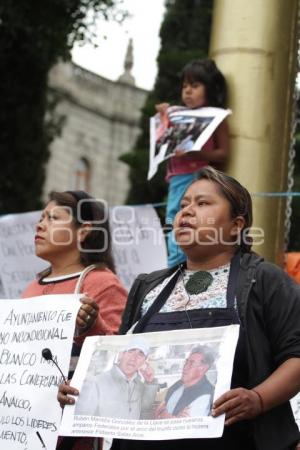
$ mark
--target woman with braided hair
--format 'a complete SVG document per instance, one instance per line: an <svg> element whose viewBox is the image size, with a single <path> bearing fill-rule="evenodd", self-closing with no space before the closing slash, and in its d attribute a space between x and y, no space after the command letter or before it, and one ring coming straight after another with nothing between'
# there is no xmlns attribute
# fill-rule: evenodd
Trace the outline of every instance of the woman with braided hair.
<svg viewBox="0 0 300 450"><path fill-rule="evenodd" d="M235 179L210 167L205 167L199 173L197 179L188 186L181 200L180 210L175 218L173 231L177 242L185 254L187 261L176 267L138 276L130 291L120 329L120 333L140 333L178 329L205 328L240 324L240 332L234 358L231 388L220 397L214 399L210 415L216 417L225 414L225 425L223 434L220 438L155 441L114 440L112 450L119 450L200 450L294 450L299 439L299 431L294 419L289 400L300 390L300 288L282 269L267 262L251 251L252 202L248 191ZM58 397L61 404L72 403L75 390L69 386L61 385Z"/></svg>

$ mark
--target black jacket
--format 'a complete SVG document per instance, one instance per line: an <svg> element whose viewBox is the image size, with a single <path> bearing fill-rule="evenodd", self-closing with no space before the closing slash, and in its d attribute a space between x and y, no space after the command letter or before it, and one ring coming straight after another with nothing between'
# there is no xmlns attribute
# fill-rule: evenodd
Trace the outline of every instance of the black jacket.
<svg viewBox="0 0 300 450"><path fill-rule="evenodd" d="M244 254L241 258L240 268L236 292L238 312L242 323L245 329L247 356L249 371L249 380L245 388L252 388L266 379L278 366L291 357L300 357L300 287L281 269L275 265L266 262L255 254ZM287 449L299 440L299 432L289 402L287 402L269 411L253 420L255 447L259 450L283 450ZM174 272L177 268L158 271L148 274L143 274L137 277L129 293L128 300L123 316L120 331L123 335L141 316L141 307L144 299L148 292Z"/></svg>

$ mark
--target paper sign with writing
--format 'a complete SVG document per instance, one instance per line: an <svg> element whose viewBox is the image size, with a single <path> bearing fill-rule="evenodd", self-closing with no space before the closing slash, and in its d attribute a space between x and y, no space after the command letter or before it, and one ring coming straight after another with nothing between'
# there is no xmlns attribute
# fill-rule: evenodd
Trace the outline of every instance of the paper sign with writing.
<svg viewBox="0 0 300 450"><path fill-rule="evenodd" d="M61 413L60 407L56 399L58 383L62 382L62 377L52 361L46 361L42 356L42 350L47 347L51 350L53 357L67 377L76 316L80 305L79 299L80 295L65 295L48 295L32 298L12 300L0 300L0 444L0 448L7 450L42 450L44 443L46 450L55 450Z"/></svg>
<svg viewBox="0 0 300 450"><path fill-rule="evenodd" d="M160 269L165 268L167 264L167 255L165 241L159 219L153 207L149 206L140 207L124 206L117 206L110 209L110 222L112 237L112 249L117 273L124 285L129 289L137 275L143 272L149 272ZM37 274L50 264L36 256L34 246L35 226L39 219L41 211L8 215L0 218L0 276L6 298L18 298L29 283L35 278Z"/></svg>
<svg viewBox="0 0 300 450"><path fill-rule="evenodd" d="M111 209L110 214L110 226L112 238L112 247L117 273L125 286L129 289L137 275L141 273L147 273L167 267L167 254L165 240L159 218L155 210L152 206L131 207L132 206L118 206Z"/></svg>
<svg viewBox="0 0 300 450"><path fill-rule="evenodd" d="M224 426L224 415L213 419L211 412L213 402L230 388L234 355L239 332L239 325L221 327L146 333L120 336L89 337L85 339L78 365L71 383L80 393L74 405L66 405L59 434L74 436L101 436L107 438L143 439L150 440L221 437Z"/></svg>

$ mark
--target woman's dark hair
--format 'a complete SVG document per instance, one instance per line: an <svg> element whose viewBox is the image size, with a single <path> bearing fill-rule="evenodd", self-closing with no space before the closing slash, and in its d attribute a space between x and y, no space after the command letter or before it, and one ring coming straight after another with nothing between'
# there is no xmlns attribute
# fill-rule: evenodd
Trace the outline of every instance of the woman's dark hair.
<svg viewBox="0 0 300 450"><path fill-rule="evenodd" d="M73 221L76 227L80 227L85 222L92 222L92 229L87 235L81 244L80 261L85 267L92 264L103 264L113 271L115 271L113 259L111 252L111 238L109 226L107 206L101 202L96 201L93 197L83 191L67 191L63 192L51 192L48 199L55 202L60 206L64 206L71 209Z"/></svg>
<svg viewBox="0 0 300 450"><path fill-rule="evenodd" d="M242 252L250 252L252 245L252 237L249 235L252 224L252 200L248 190L244 187L235 179L209 166L207 166L199 171L197 174L197 181L204 179L208 180L216 184L221 195L228 200L231 210L231 217L234 218L241 215L245 221L245 225L240 236L240 248Z"/></svg>
<svg viewBox="0 0 300 450"><path fill-rule="evenodd" d="M225 78L212 59L204 59L200 60L194 60L185 65L181 72L181 88L184 82L192 83L195 82L200 82L205 86L207 106L225 108L227 105L227 87Z"/></svg>

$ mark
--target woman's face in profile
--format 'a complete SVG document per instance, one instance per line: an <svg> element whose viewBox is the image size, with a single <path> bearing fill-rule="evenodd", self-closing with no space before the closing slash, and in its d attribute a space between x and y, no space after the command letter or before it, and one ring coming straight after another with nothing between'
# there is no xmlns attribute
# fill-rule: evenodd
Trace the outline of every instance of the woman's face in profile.
<svg viewBox="0 0 300 450"><path fill-rule="evenodd" d="M36 227L35 244L35 251L37 256L50 261L52 257L57 255L60 256L69 251L75 251L77 247L77 230L73 222L71 212L67 207L60 206L54 201L50 201L42 212L41 217Z"/></svg>
<svg viewBox="0 0 300 450"><path fill-rule="evenodd" d="M216 184L208 180L204 179L195 182L188 188L181 201L181 208L175 217L174 226L175 237L177 242L183 249L183 250L197 246L214 246L225 245L232 246L237 232L237 228L235 223L230 214L230 203L220 193Z"/></svg>

